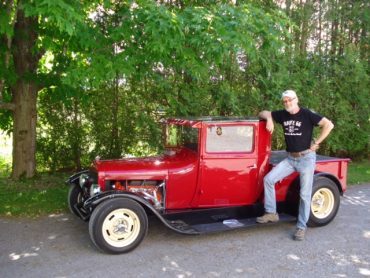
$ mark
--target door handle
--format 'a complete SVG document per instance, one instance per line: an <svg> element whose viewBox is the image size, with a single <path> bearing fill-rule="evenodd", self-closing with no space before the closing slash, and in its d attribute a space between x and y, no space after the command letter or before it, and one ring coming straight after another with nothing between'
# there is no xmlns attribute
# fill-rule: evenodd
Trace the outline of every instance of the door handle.
<svg viewBox="0 0 370 278"><path fill-rule="evenodd" d="M254 164L246 167L249 169L255 169L258 167L256 166L258 165Z"/></svg>

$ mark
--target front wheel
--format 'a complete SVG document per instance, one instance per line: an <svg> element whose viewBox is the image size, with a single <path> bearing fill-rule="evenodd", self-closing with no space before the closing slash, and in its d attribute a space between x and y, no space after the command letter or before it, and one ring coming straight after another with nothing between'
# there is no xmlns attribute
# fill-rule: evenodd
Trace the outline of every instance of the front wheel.
<svg viewBox="0 0 370 278"><path fill-rule="evenodd" d="M148 226L148 221L146 213L140 204L132 200L124 198L118 198L106 201L96 207L91 216L89 223L89 232L91 240L97 248L105 252L115 254L126 253L132 250L138 246L147 234Z"/></svg>
<svg viewBox="0 0 370 278"><path fill-rule="evenodd" d="M340 194L338 188L335 183L331 180L327 178L323 177L319 177L314 181L313 190L312 188L311 206L310 217L307 224L312 227L317 226L322 226L326 225L332 221L336 215L338 211L340 202Z"/></svg>
<svg viewBox="0 0 370 278"><path fill-rule="evenodd" d="M68 193L68 206L70 211L75 215L79 217L80 217L80 215L75 207L75 205L80 203L83 202L83 192L81 188L78 184L74 184L70 186Z"/></svg>

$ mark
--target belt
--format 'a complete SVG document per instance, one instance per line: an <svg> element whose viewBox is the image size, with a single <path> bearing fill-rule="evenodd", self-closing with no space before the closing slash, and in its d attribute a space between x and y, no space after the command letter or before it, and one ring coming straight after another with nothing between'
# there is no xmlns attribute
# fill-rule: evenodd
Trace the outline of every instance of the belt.
<svg viewBox="0 0 370 278"><path fill-rule="evenodd" d="M301 157L311 152L311 151L312 150L308 149L300 152L289 152L289 155L295 158Z"/></svg>

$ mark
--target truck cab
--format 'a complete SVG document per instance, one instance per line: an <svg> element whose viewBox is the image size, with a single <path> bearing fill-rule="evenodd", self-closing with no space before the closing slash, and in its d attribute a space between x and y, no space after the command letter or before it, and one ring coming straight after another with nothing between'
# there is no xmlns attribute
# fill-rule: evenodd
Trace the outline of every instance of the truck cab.
<svg viewBox="0 0 370 278"><path fill-rule="evenodd" d="M89 222L89 231L91 239L98 249L111 253L125 253L135 248L145 237L148 222L147 215L154 214L169 228L177 232L188 234L198 234L215 231L222 231L255 225L255 217L263 213L263 180L268 171L288 155L283 151L271 151L271 135L266 129L266 122L257 118L200 117L202 118L171 118L163 122L164 152L158 156L139 158L127 158L111 160L96 159L91 168L71 176L67 181L71 185L68 197L69 206L72 213ZM328 224L335 216L339 206L339 197L346 190L346 178L348 159L343 159L318 156L312 196L310 226L320 226ZM299 178L296 172L276 184L276 196L278 204L278 211L284 215L281 219L289 221L296 216L299 200Z"/></svg>
<svg viewBox="0 0 370 278"><path fill-rule="evenodd" d="M192 151L196 156L196 161L186 170L169 169L168 190L168 199L166 205L166 209L191 208L206 208L224 206L237 206L255 203L261 196L263 189L263 177L267 171L271 149L270 144L270 135L264 128L265 122L255 118L201 118L192 120L171 119L167 121L166 132L166 148L172 150L174 155L183 148ZM183 177L191 175L190 179Z"/></svg>

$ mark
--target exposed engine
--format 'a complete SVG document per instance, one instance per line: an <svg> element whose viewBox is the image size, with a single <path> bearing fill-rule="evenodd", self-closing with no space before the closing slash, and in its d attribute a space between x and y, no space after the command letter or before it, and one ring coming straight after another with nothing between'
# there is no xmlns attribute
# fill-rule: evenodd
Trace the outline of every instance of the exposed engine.
<svg viewBox="0 0 370 278"><path fill-rule="evenodd" d="M143 197L147 200L157 209L163 209L163 205L164 185L165 185L164 181L148 180L124 180L122 181L110 181L109 187L112 190L126 191L131 192Z"/></svg>

